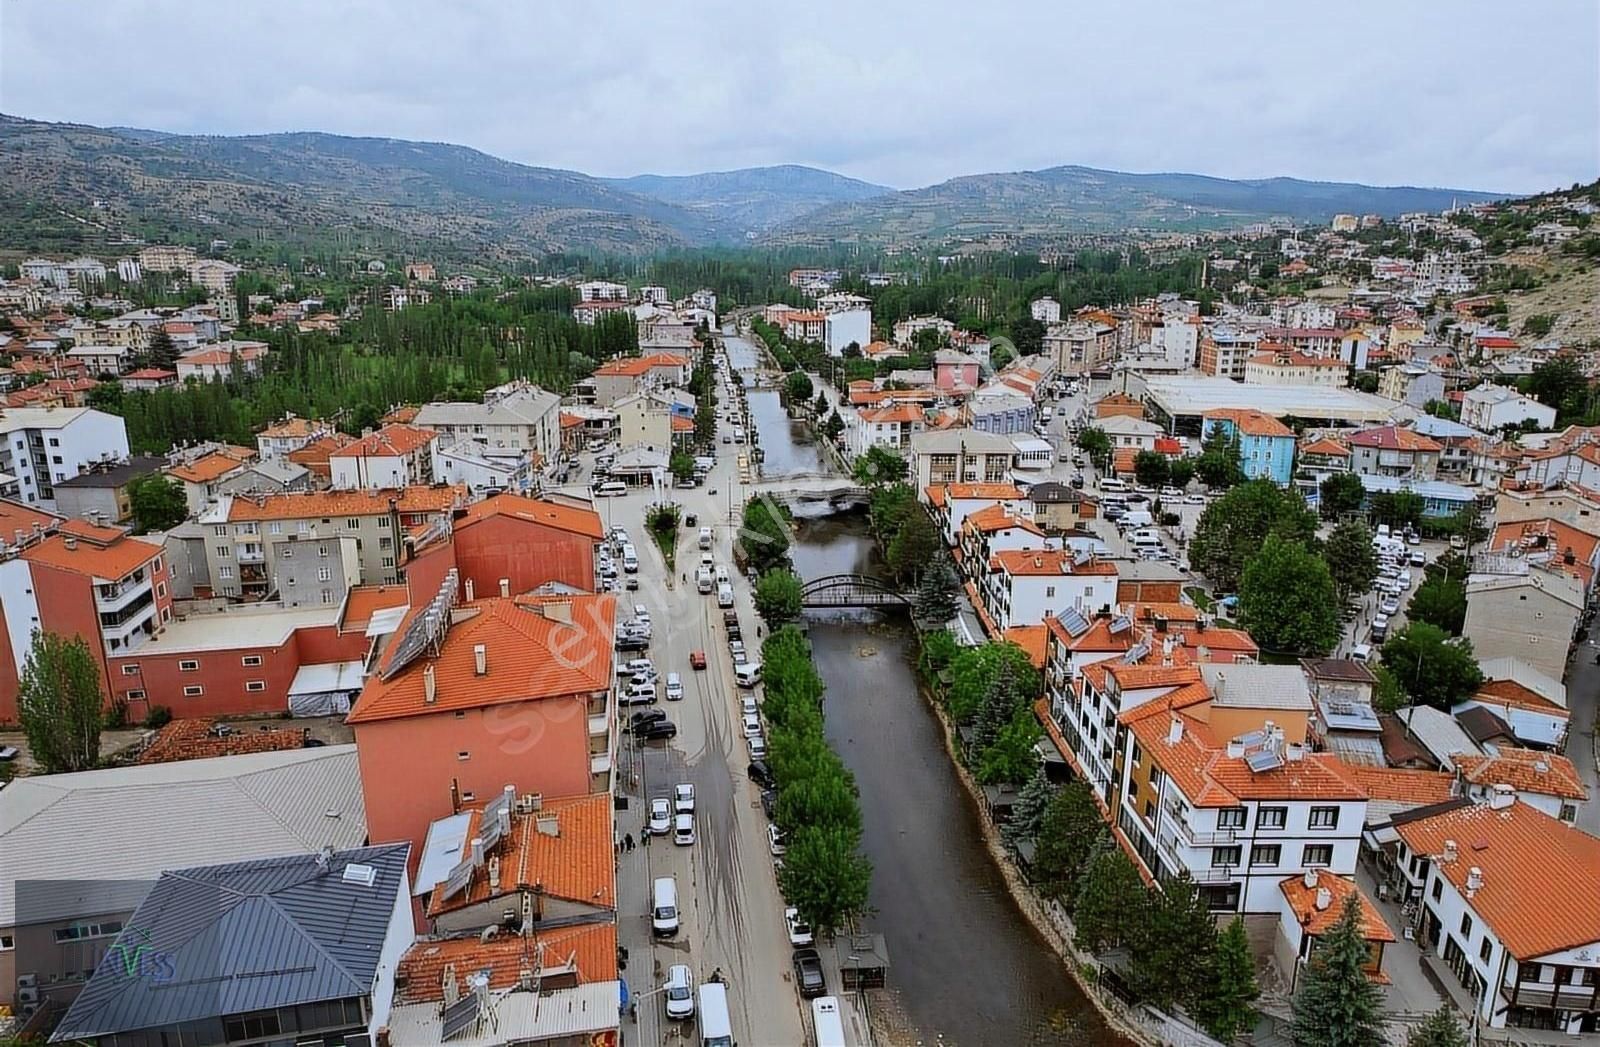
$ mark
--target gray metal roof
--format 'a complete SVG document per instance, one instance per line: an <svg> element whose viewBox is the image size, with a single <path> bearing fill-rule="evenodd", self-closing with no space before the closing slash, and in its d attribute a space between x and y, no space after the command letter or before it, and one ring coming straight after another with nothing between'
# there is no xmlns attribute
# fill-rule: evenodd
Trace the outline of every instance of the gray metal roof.
<svg viewBox="0 0 1600 1047"><path fill-rule="evenodd" d="M335 852L325 860L320 854L300 854L164 873L68 1011L51 1040L56 1041L156 1028L262 1009L370 995L397 904L406 907L405 870L410 844L400 843ZM361 866L358 876L345 874L353 866Z"/></svg>
<svg viewBox="0 0 1600 1047"><path fill-rule="evenodd" d="M321 847L348 848L365 843L367 827L355 746L344 745L19 778L0 793L0 926L28 925L49 920L128 912L137 907L157 877L168 869L317 850Z"/></svg>
<svg viewBox="0 0 1600 1047"><path fill-rule="evenodd" d="M1208 663L1199 666L1203 678L1214 696L1214 704L1226 707L1313 711L1307 679L1298 665L1237 664Z"/></svg>

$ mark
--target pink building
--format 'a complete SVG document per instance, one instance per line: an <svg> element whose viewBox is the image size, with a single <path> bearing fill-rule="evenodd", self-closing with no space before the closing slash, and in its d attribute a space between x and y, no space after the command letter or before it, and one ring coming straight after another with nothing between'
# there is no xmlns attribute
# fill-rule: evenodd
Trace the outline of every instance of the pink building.
<svg viewBox="0 0 1600 1047"><path fill-rule="evenodd" d="M941 350L935 354L933 368L936 387L942 390L971 390L977 386L979 379L979 364L978 360L965 354L949 350Z"/></svg>

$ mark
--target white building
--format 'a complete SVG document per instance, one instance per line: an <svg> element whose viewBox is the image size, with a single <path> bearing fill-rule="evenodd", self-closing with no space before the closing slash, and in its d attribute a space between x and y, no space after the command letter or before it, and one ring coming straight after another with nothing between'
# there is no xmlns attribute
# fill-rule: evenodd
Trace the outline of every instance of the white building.
<svg viewBox="0 0 1600 1047"><path fill-rule="evenodd" d="M231 292L236 278L241 268L225 261L214 259L201 259L189 265L187 270L190 281L215 295L225 295Z"/></svg>
<svg viewBox="0 0 1600 1047"><path fill-rule="evenodd" d="M133 284L141 282L142 273L138 260L132 257L127 257L118 260L117 269L119 280L126 284Z"/></svg>
<svg viewBox="0 0 1600 1047"><path fill-rule="evenodd" d="M1494 714L1508 725L1517 739L1526 745L1557 751L1563 749L1570 726L1570 717L1564 685L1520 659L1512 657L1501 657L1480 661L1484 682L1472 697L1454 707L1451 712L1456 715L1470 708L1482 708Z"/></svg>
<svg viewBox="0 0 1600 1047"><path fill-rule="evenodd" d="M871 343L872 324L870 308L856 307L834 311L825 311L823 315L823 343L829 354L836 357L841 356L847 346L853 343L862 348Z"/></svg>
<svg viewBox="0 0 1600 1047"><path fill-rule="evenodd" d="M1042 626L1047 618L1071 609L1088 617L1116 604L1118 577L1114 562L1066 549L1000 550L992 554L981 582L981 594L985 608L1000 631L1016 626Z"/></svg>
<svg viewBox="0 0 1600 1047"><path fill-rule="evenodd" d="M1463 395L1460 420L1464 424L1485 432L1493 433L1505 426L1531 421L1540 429L1549 429L1555 425L1556 410L1522 394L1515 389L1490 383L1466 391Z"/></svg>
<svg viewBox="0 0 1600 1047"><path fill-rule="evenodd" d="M671 306L671 300L666 287L655 285L647 285L640 288L639 297L641 302L662 307Z"/></svg>
<svg viewBox="0 0 1600 1047"><path fill-rule="evenodd" d="M1399 824L1398 866L1407 887L1407 899L1417 904L1414 926L1417 945L1438 957L1477 1003L1477 1018L1491 1028L1553 1029L1573 1035L1597 1032L1596 1015L1600 1010L1600 839L1570 827L1501 791L1488 803L1459 808Z"/></svg>
<svg viewBox="0 0 1600 1047"><path fill-rule="evenodd" d="M1153 450L1157 439L1165 435L1163 429L1156 423L1123 415L1114 415L1097 420L1096 424L1107 436L1113 448L1131 447L1140 450Z"/></svg>
<svg viewBox="0 0 1600 1047"><path fill-rule="evenodd" d="M124 419L87 407L0 408L0 473L14 478L18 501L47 510L55 510L55 483L76 477L83 469L94 463L124 461L130 455Z"/></svg>
<svg viewBox="0 0 1600 1047"><path fill-rule="evenodd" d="M588 281L576 285L581 302L627 302L629 298L628 285L602 281Z"/></svg>
<svg viewBox="0 0 1600 1047"><path fill-rule="evenodd" d="M141 249L138 256L138 264L144 270L155 272L165 272L184 271L198 260L193 248L168 245L151 245Z"/></svg>
<svg viewBox="0 0 1600 1047"><path fill-rule="evenodd" d="M484 403L454 402L436 402L424 405L412 421L418 427L436 430L451 443L467 439L488 448L535 450L545 462L553 461L560 452L559 397L520 379L485 392Z"/></svg>
<svg viewBox="0 0 1600 1047"><path fill-rule="evenodd" d="M1061 306L1054 298L1047 296L1036 299L1030 303L1030 313L1033 319L1047 325L1059 323L1061 319Z"/></svg>
<svg viewBox="0 0 1600 1047"><path fill-rule="evenodd" d="M371 490L394 489L433 483L433 451L440 438L437 432L407 425L391 424L331 452L329 458L331 485L336 490Z"/></svg>
<svg viewBox="0 0 1600 1047"><path fill-rule="evenodd" d="M474 499L499 491L527 493L533 485L536 473L532 461L532 452L525 449L493 449L465 440L443 447L436 441L433 446L433 474L436 481L453 485L465 485Z"/></svg>

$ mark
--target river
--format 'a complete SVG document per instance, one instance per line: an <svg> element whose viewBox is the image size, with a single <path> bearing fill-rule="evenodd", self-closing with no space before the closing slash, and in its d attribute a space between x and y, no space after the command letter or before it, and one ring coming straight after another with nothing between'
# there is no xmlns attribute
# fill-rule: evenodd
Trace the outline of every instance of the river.
<svg viewBox="0 0 1600 1047"><path fill-rule="evenodd" d="M865 612L808 619L817 666L827 688L825 723L829 740L856 778L862 805L864 851L875 866L867 925L885 935L891 962L887 1003L893 1028L905 1030L908 1041L957 1045L1084 1045L1117 1042L1057 957L1018 910L980 839L980 820L944 749L939 721L918 692L912 664L913 640L905 621ZM862 513L799 521L791 556L801 577L882 570ZM750 407L770 476L826 468L815 446L799 444L774 391L751 392ZM733 337L726 339L733 367L747 372L758 364L753 345Z"/></svg>

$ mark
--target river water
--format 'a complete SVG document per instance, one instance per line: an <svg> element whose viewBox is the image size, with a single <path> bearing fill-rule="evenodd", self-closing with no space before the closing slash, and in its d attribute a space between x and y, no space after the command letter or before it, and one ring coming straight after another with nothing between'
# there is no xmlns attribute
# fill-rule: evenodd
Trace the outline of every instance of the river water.
<svg viewBox="0 0 1600 1047"><path fill-rule="evenodd" d="M1078 990L1067 970L1017 909L981 841L979 816L950 763L937 718L919 693L912 663L913 640L903 619L862 612L808 618L817 667L827 687L825 723L829 740L856 778L862 805L864 851L874 865L868 926L885 935L891 963L887 1005L907 1042L959 1045L1087 1045L1119 1042ZM798 521L792 558L802 578L882 570L862 514ZM751 420L759 428L769 476L825 468L814 446L795 444L793 430L774 393L750 393ZM726 340L734 368L747 371L758 365L753 346L731 336Z"/></svg>

